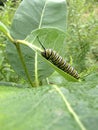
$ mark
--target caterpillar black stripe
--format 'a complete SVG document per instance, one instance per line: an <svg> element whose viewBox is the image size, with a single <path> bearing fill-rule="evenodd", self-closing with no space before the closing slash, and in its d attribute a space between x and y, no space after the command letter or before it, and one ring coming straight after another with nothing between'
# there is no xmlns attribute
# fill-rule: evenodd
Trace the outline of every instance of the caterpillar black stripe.
<svg viewBox="0 0 98 130"><path fill-rule="evenodd" d="M39 41L44 50L45 51L41 52L41 55L52 63L60 69L72 76L77 79L79 79L80 78L78 72L71 66L69 65L71 64L69 64L55 51L51 49L45 49L43 45L42 45L40 41Z"/></svg>

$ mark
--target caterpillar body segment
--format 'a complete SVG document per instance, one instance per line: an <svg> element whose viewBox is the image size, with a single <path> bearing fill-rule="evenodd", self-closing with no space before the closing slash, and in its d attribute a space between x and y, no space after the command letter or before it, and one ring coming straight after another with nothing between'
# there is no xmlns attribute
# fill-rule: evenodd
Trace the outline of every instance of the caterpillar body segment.
<svg viewBox="0 0 98 130"><path fill-rule="evenodd" d="M79 79L80 78L77 71L71 66L70 67L70 63L69 65L58 53L55 53L57 52L51 49L45 49L42 53L41 51L41 55L52 63L60 69L72 76L77 79Z"/></svg>

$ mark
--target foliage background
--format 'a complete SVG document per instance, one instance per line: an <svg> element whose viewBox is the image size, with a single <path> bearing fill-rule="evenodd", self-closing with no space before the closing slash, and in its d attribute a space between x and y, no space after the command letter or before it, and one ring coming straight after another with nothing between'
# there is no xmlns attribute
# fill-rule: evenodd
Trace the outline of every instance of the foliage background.
<svg viewBox="0 0 98 130"><path fill-rule="evenodd" d="M14 82L16 83L21 82L22 84L22 80L24 82L21 78L21 81L19 77L11 67L7 58L6 51L6 44L7 38L3 35L4 34L0 32L0 81L7 82ZM7 25L8 29L11 24L12 20L12 19L17 8L19 6L20 0L18 0L15 2L13 2L9 0L10 1L5 2L4 5L5 6L0 6L0 21L1 21Z"/></svg>
<svg viewBox="0 0 98 130"><path fill-rule="evenodd" d="M74 61L74 62L76 66L80 72L92 66L97 66L98 62L98 51L96 47L98 46L98 39L97 35L98 25L98 15L97 17L98 9L98 4L94 1L86 1L86 2L82 0L82 1L77 0L73 1L72 0L69 2L68 13L68 25L67 38L67 42L66 55L67 55L71 56Z"/></svg>

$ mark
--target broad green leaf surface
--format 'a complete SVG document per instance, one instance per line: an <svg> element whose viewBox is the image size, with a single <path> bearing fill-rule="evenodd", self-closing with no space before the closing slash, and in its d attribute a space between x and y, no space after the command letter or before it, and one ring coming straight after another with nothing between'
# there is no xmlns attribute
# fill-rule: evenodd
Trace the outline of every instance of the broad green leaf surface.
<svg viewBox="0 0 98 130"><path fill-rule="evenodd" d="M22 39L26 38L28 34L34 30L42 28L55 28L59 29L64 32L66 31L66 15L67 11L66 6L66 0L23 0L23 1L20 5L15 14L12 25L11 30L11 34L17 39Z"/></svg>
<svg viewBox="0 0 98 130"><path fill-rule="evenodd" d="M45 47L49 47L54 49L58 52L62 50L62 52L63 54L65 46L63 45L65 36L64 33L66 30L66 1L64 0L58 1L60 0L52 0L54 1L48 0L33 0L27 1L29 0L24 0L20 5L15 14L11 28L11 34L14 38L19 39L24 39L28 37L32 31L39 29L47 28L47 30L45 31L42 31L43 36L41 36L41 40L42 42L46 42L45 45ZM21 45L21 52L25 66L27 72L29 76L29 79L33 82L36 80L41 80L44 78L48 77L53 71L53 70L46 62L44 63L42 59L32 50L30 48L23 45ZM14 69L18 74L26 79L28 79L28 77L24 70L24 66L21 62L19 55L16 50L15 46L8 42L7 47L7 52L9 60ZM32 36L32 41L34 41L34 39ZM38 45L38 41L36 41L37 43Z"/></svg>
<svg viewBox="0 0 98 130"><path fill-rule="evenodd" d="M33 130L63 130L97 130L98 126L98 82L97 77L98 79L98 73L88 76L85 81L80 83L71 83L66 81L66 84L61 86L62 87L52 85L35 88L32 89L28 88L22 88L8 87L0 86L0 129L3 130L28 130L26 129ZM69 105L74 112L81 123L84 127L82 129L75 119L72 112L71 114L69 109L67 105ZM67 104L65 103L64 99L67 99ZM56 90L59 89L60 93Z"/></svg>
<svg viewBox="0 0 98 130"><path fill-rule="evenodd" d="M46 49L48 48L49 50L49 48L54 50L58 52L60 55L64 56L65 49L66 45L64 41L65 37L65 33L57 29L51 28L41 28L43 29L39 29L31 32L30 35L27 36L25 40L28 42L33 44L40 48L43 52L44 51L37 38L37 35L40 41Z"/></svg>

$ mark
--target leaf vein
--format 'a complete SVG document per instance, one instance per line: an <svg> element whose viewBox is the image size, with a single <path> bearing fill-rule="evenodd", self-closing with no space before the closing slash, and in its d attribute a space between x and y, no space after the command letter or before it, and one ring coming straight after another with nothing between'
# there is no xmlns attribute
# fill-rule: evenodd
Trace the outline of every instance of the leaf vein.
<svg viewBox="0 0 98 130"><path fill-rule="evenodd" d="M55 85L52 86L55 88L55 89L59 94L63 100L67 107L67 108L72 116L73 116L77 123L81 129L82 130L86 130L85 126L83 125L78 116L74 111L71 106L67 100L65 96L59 88Z"/></svg>
<svg viewBox="0 0 98 130"><path fill-rule="evenodd" d="M47 0L46 0L43 8L42 13L39 24L39 30L41 27L43 18L45 10L47 4Z"/></svg>

